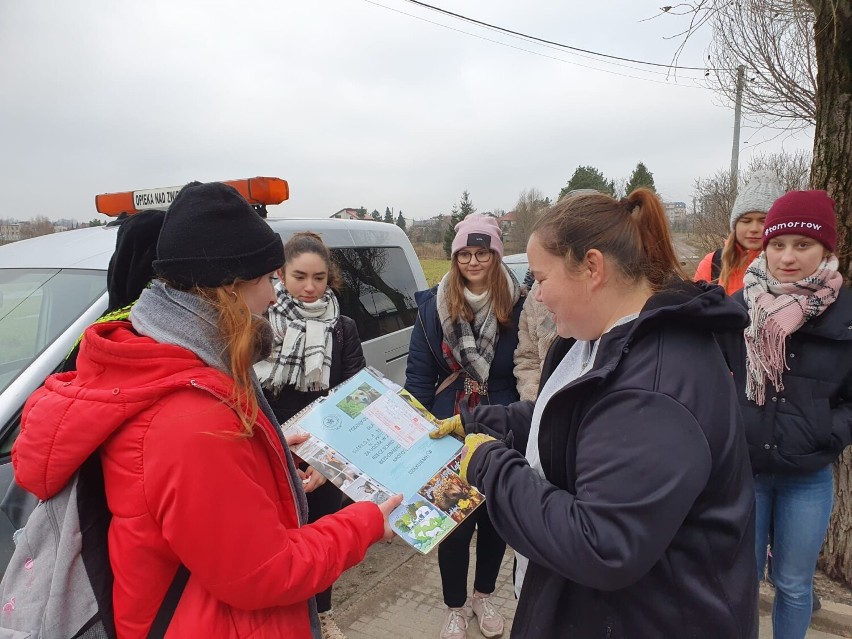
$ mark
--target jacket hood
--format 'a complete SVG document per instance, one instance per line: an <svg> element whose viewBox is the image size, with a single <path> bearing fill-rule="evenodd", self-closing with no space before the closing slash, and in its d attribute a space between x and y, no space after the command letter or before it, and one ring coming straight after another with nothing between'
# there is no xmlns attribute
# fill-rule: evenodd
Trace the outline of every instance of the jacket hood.
<svg viewBox="0 0 852 639"><path fill-rule="evenodd" d="M196 355L181 347L159 343L135 333L128 322L105 322L90 326L84 334L75 371L53 375L27 401L24 408L20 434L13 447L12 457L17 483L41 499L46 499L58 493L87 458L120 426L154 404L166 394L198 382L227 396L232 386L227 376L203 363Z"/></svg>
<svg viewBox="0 0 852 639"><path fill-rule="evenodd" d="M748 315L744 308L727 295L723 287L705 282L695 282L675 280L663 290L651 296L643 308L634 328L634 333L652 329L661 323L674 322L698 330L704 330L715 333L742 331L749 323Z"/></svg>

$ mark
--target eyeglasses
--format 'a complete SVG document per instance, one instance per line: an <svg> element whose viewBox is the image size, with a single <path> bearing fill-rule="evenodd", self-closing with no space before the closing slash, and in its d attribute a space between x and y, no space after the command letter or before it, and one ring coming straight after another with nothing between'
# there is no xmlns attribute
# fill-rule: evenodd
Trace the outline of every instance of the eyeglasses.
<svg viewBox="0 0 852 639"><path fill-rule="evenodd" d="M475 256L477 263L487 263L491 260L492 254L492 250L482 249L473 253L469 251L461 251L456 255L457 261L461 264L467 264L471 262L471 258Z"/></svg>

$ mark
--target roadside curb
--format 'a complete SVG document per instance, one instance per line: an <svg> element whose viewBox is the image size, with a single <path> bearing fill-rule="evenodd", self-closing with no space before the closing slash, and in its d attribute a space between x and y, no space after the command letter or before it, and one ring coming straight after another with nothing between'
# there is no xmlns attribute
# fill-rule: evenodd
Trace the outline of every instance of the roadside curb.
<svg viewBox="0 0 852 639"><path fill-rule="evenodd" d="M852 606L833 602L823 599L821 609L814 612L811 620L810 627L819 631L852 639ZM771 614L775 592L770 588L761 587L759 607L761 615L767 615Z"/></svg>

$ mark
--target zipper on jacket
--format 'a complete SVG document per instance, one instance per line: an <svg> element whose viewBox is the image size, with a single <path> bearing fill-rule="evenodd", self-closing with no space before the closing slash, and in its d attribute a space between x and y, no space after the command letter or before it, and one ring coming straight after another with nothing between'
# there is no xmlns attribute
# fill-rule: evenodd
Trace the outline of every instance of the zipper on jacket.
<svg viewBox="0 0 852 639"><path fill-rule="evenodd" d="M269 445L275 452L293 495L293 508L296 516L296 520L300 522L299 526L303 525L300 519L299 512L296 504L297 494L296 490L289 472L289 468L281 453L272 441L270 436L263 427L258 428L264 435ZM200 384L194 379L190 379L190 385L200 390L207 392L224 403L231 405L229 398L224 397L212 388Z"/></svg>
<svg viewBox="0 0 852 639"><path fill-rule="evenodd" d="M425 340L430 351L437 364L446 370L448 370L447 366L445 361L437 356L434 351L430 342L429 336L426 330L425 324L423 319L419 307L417 317L424 335ZM449 371L449 374L452 374L452 371ZM437 389L438 384L436 384Z"/></svg>

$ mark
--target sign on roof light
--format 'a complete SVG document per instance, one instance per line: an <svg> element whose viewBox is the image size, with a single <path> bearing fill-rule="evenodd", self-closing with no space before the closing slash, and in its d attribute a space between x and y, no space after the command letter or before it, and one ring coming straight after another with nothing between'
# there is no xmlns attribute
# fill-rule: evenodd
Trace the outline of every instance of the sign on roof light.
<svg viewBox="0 0 852 639"><path fill-rule="evenodd" d="M136 210L153 209L167 209L183 186L176 186L154 189L133 191L133 204Z"/></svg>

